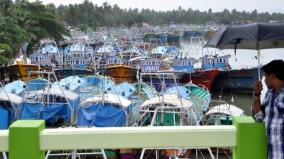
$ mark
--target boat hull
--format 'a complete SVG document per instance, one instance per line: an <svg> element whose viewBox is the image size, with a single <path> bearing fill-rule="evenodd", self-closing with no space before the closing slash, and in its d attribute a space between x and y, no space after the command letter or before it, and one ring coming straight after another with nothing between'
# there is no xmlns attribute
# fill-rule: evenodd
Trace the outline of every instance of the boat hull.
<svg viewBox="0 0 284 159"><path fill-rule="evenodd" d="M62 68L64 69L55 69L54 71L56 75L56 76L58 79L62 79L70 76L82 76L91 75L95 74L95 71L84 69L67 68L66 68Z"/></svg>
<svg viewBox="0 0 284 159"><path fill-rule="evenodd" d="M191 82L197 85L200 85L205 87L210 91L212 91L212 86L214 81L220 72L220 71L216 69L211 69L213 70L198 70L192 73L184 73L179 81L181 83L186 83Z"/></svg>
<svg viewBox="0 0 284 159"><path fill-rule="evenodd" d="M8 66L8 74L10 81L14 81L20 79L23 81L25 81L33 79L38 78L38 74L31 74L28 72L33 71L39 71L40 69L41 68L37 65L31 64L24 64L19 62L16 64Z"/></svg>
<svg viewBox="0 0 284 159"><path fill-rule="evenodd" d="M245 93L249 93L253 92L253 87L255 83L258 79L258 69L256 68L251 68L249 69L242 69L234 70L222 71L216 79L214 85L214 90L219 91L236 92ZM261 71L261 77L263 73Z"/></svg>
<svg viewBox="0 0 284 159"><path fill-rule="evenodd" d="M115 79L116 83L118 83L127 82L132 83L137 81L137 70L132 67L123 65L119 65L115 66L112 66L107 68L103 71L104 75L110 76L111 77Z"/></svg>

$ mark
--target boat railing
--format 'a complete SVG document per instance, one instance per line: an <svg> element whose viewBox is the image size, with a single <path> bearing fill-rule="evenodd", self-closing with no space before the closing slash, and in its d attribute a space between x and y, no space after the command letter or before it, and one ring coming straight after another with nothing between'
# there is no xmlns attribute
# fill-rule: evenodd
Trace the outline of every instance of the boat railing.
<svg viewBox="0 0 284 159"><path fill-rule="evenodd" d="M71 112L71 119L70 123L73 124L75 123L75 113L74 106L72 106L72 105L64 90L63 89L59 84L59 82L56 76L54 71L50 72L44 71L29 71L28 76L28 80L31 80L31 75L37 75L40 77L47 77L47 83L46 87L40 90L41 91L35 90L30 91L25 89L24 88L23 94L23 98L22 100L29 103L29 102L34 103L45 103L48 107L50 104L51 103L55 102L51 100L50 96L53 83L53 82L57 84L60 91L59 93L62 94L62 98L64 98L64 103L66 103ZM18 111L16 115L19 119L20 115L19 112ZM29 99L31 96L32 100L38 100L34 102L33 102L30 100ZM40 84L42 83L33 83L36 85ZM37 99L33 97L38 96L38 99ZM20 108L21 106L23 104L20 104Z"/></svg>
<svg viewBox="0 0 284 159"><path fill-rule="evenodd" d="M11 104L12 107L15 112L17 109L16 105L13 103L10 97L4 87L4 86L0 80L0 94L2 90L4 93L7 97L7 98Z"/></svg>
<svg viewBox="0 0 284 159"><path fill-rule="evenodd" d="M10 126L9 130L0 130L0 152L9 152L9 157L15 159L29 158L30 159L44 159L46 151L53 150L71 150L94 149L138 148L156 149L158 148L169 149L177 148L194 149L198 149L206 147L233 147L233 159L242 159L246 158L253 159L263 159L267 158L267 146L265 135L265 130L264 123L256 122L250 117L238 117L234 119L234 125L226 126L186 126L164 127L138 127L104 128L68 128L46 129L44 121L17 121Z"/></svg>

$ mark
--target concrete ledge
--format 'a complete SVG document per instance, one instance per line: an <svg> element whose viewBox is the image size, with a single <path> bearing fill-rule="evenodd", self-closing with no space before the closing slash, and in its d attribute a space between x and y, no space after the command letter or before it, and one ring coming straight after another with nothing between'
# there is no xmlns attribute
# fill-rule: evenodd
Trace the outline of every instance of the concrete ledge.
<svg viewBox="0 0 284 159"><path fill-rule="evenodd" d="M0 152L7 152L8 150L8 141L9 131L7 130L0 130Z"/></svg>
<svg viewBox="0 0 284 159"><path fill-rule="evenodd" d="M140 127L106 128L69 128L47 129L43 130L40 135L40 150L61 150L84 149L109 148L165 148L184 147L188 148L209 147L232 147L236 146L236 130L235 126L174 126L168 127L162 126L164 127Z"/></svg>

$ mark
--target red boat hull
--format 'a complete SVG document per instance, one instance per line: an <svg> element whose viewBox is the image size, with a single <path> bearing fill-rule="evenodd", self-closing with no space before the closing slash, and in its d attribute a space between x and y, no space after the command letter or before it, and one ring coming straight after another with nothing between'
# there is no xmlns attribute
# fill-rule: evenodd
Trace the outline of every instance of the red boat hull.
<svg viewBox="0 0 284 159"><path fill-rule="evenodd" d="M209 91L211 91L213 80L217 77L220 72L220 71L216 69L211 69L213 70L198 70L191 74L187 73L182 76L180 80L180 83L187 83L191 81L193 83L197 85L201 85L206 87Z"/></svg>

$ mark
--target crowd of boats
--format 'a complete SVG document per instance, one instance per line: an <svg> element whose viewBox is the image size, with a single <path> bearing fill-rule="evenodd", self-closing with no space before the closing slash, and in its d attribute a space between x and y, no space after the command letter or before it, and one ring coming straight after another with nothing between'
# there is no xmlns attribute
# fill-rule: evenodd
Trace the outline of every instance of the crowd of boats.
<svg viewBox="0 0 284 159"><path fill-rule="evenodd" d="M223 102L212 108L211 94L213 90L234 89L251 90L250 80L255 81L257 69L250 69L232 70L229 64L230 55L207 55L198 59L186 56L176 46L162 45L152 48L145 45L133 45L129 47L120 47L116 39L109 35L104 37L104 43L94 48L83 38L77 38L60 49L53 40L48 39L42 40L39 49L30 55L31 65L20 62L9 66L5 72L10 79L4 78L1 83L0 100L0 129L7 129L10 123L16 120L26 119L39 120L45 120L47 125L51 127L115 127L138 126L167 126L190 125L209 125L232 124L232 116L245 115L242 110L231 104ZM121 155L143 155L149 155L145 149L138 152L130 150L121 150ZM188 150L177 150L172 155L190 154ZM48 152L49 156L53 154ZM166 153L162 155L170 155Z"/></svg>
<svg viewBox="0 0 284 159"><path fill-rule="evenodd" d="M187 55L175 46L160 46L145 49L137 46L133 46L124 48L120 47L113 38L107 37L105 43L101 46L94 48L89 45L85 39L76 39L69 45L59 49L54 41L47 39L41 41L40 48L34 53L30 55L31 64L27 64L20 62L1 69L2 81L13 81L20 78L26 80L30 69L34 71L39 70L54 71L59 79L74 75L82 76L87 75L91 75L97 73L112 77L118 82L125 81L132 82L136 82L140 73L172 72L176 75L177 83L183 84L191 81L196 84L204 86L212 92L220 92L224 90L247 92L252 91L253 84L256 79L257 68L247 68L232 70L229 61L230 55L207 54L197 59ZM154 77L144 76L145 80L149 82L155 83L158 79ZM173 83L173 79L166 78L165 84ZM154 85L159 90L158 86Z"/></svg>
<svg viewBox="0 0 284 159"><path fill-rule="evenodd" d="M231 124L233 115L242 115L243 111L233 105L224 103L209 110L211 99L210 93L205 87L201 87L192 83L188 83L183 85L176 85L166 86L164 82L166 78L171 76L174 80L176 76L172 73L142 73L141 76L158 76L161 80L159 92L151 83L144 82L142 77L136 82L132 83L126 82L117 83L113 78L107 76L95 75L81 77L77 76L69 76L58 81L54 72L34 71L29 72L34 75L37 74L37 78L32 79L25 81L19 80L6 84L5 86L1 84L0 104L1 122L1 129L7 129L10 123L16 120L21 120L25 119L34 120L45 120L48 127L113 127L138 126L167 126L190 125L198 125L202 124L206 125ZM145 153L139 153L140 156Z"/></svg>

